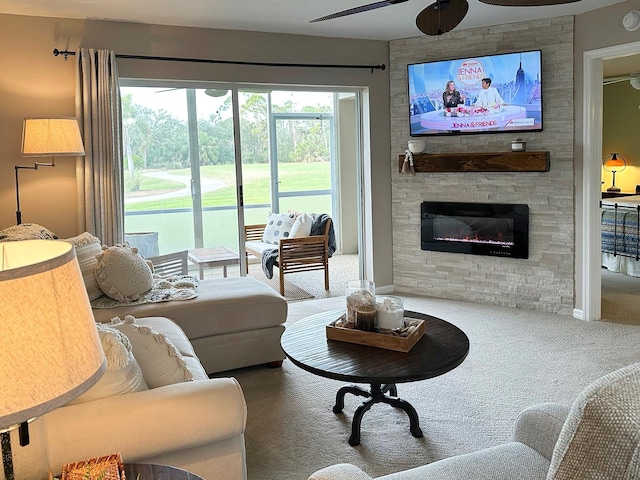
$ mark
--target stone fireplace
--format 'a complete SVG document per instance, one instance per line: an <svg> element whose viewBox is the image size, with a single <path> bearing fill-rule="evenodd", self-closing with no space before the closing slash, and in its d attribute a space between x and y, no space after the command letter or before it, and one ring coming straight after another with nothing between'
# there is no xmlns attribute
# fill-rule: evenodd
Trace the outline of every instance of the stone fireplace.
<svg viewBox="0 0 640 480"><path fill-rule="evenodd" d="M573 140L574 136L573 69L573 17L546 19L448 32L446 38L425 36L390 41L391 123L391 153L393 268L394 290L400 293L499 305L572 315L574 305L574 254L575 240ZM401 172L396 161L408 147L409 134L407 83L407 64L420 62L517 51L528 48L542 49L545 113L545 131L522 133L528 152L550 152L550 171L469 171L464 161L467 154L497 154L511 151L512 134L496 133L426 138L426 154L439 155L446 167L455 162L464 166L456 170L448 168L437 171L416 171L416 175ZM505 235L484 243L484 229L466 237L457 232L437 234L437 230L445 228L450 220L438 219L434 240L422 241L423 230L427 230L420 209L422 202L519 205L528 207L527 234L522 236L524 246L515 255L505 246L496 247L492 242L502 243ZM476 214L464 210L460 216L474 219ZM457 218L453 223L470 223L468 218Z"/></svg>

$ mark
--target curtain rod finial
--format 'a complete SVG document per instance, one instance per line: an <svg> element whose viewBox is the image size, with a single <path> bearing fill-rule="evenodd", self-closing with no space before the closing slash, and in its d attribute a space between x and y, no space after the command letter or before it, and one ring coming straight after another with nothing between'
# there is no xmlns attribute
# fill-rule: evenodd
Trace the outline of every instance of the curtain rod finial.
<svg viewBox="0 0 640 480"><path fill-rule="evenodd" d="M65 50L66 51L61 51L56 48L54 48L53 53L53 55L57 57L58 56L61 54L64 56L64 60L67 61L68 59L69 52Z"/></svg>

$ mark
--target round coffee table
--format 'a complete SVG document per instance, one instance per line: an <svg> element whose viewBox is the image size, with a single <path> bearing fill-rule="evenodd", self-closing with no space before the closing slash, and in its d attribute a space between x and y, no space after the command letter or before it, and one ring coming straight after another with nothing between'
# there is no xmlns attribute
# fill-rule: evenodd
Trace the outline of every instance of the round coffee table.
<svg viewBox="0 0 640 480"><path fill-rule="evenodd" d="M369 391L353 384L338 389L333 410L336 414L341 413L344 407L344 396L348 393L367 398L355 411L349 444L353 446L360 444L360 428L363 415L376 403L385 403L405 411L409 417L411 434L417 438L422 437L418 416L413 406L405 400L398 398L396 384L417 381L435 377L451 371L463 362L469 352L469 340L465 333L457 327L441 319L417 312L405 311L405 317L425 320L425 334L407 353L327 339L326 326L341 316L345 310L335 310L314 315L301 320L286 329L281 339L282 348L292 363L305 370L317 375L332 379L356 383L369 383Z"/></svg>

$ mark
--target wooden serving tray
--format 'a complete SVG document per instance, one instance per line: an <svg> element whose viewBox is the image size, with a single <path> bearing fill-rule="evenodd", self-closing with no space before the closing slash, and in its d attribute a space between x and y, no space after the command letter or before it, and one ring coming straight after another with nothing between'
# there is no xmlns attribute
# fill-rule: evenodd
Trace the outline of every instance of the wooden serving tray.
<svg viewBox="0 0 640 480"><path fill-rule="evenodd" d="M406 337L388 334L373 332L368 332L356 329L337 327L330 324L326 326L326 333L327 339L340 341L375 347L402 352L409 352L411 349L425 333L425 322L422 320L416 320L419 322L416 329ZM417 321L412 318L411 321Z"/></svg>

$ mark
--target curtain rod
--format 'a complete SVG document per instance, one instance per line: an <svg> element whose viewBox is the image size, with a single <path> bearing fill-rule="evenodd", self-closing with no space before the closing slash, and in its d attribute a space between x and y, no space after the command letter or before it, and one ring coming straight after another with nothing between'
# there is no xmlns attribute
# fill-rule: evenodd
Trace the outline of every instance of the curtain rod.
<svg viewBox="0 0 640 480"><path fill-rule="evenodd" d="M171 57L138 55L120 54L115 54L116 58L147 60L153 60L196 63L211 63L239 65L262 66L287 67L333 68L360 69L370 69L372 74L374 70L386 70L386 64L372 65L351 65L329 64L284 63L239 61L206 59ZM52 51L54 56L62 55L66 61L69 55L75 55L75 51L61 50L56 48Z"/></svg>

